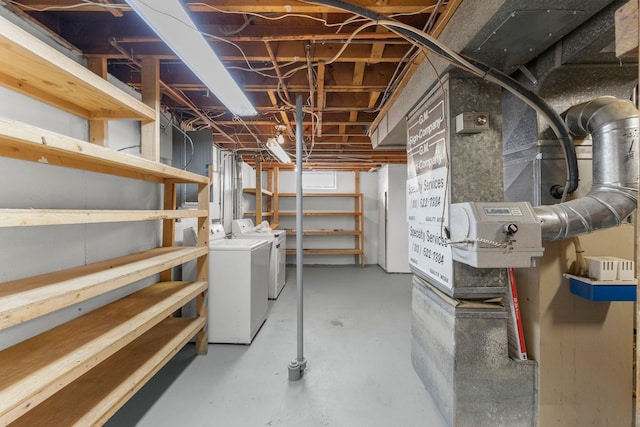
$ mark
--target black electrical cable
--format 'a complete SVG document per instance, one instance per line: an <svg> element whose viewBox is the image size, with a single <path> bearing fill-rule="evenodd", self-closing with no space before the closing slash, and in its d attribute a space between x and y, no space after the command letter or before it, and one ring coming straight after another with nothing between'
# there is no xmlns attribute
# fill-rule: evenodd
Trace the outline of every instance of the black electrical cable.
<svg viewBox="0 0 640 427"><path fill-rule="evenodd" d="M476 75L499 85L513 94L546 117L561 143L565 154L565 159L567 166L567 181L565 186L555 185L551 188L551 194L556 198L562 198L576 190L578 186L579 176L576 153L570 133L565 123L558 113L543 99L506 74L485 64L461 55L459 56L479 70ZM467 71L470 71L468 66L462 63L446 49L433 40L422 35L420 30L416 29L411 30L404 25L395 26L392 19L360 6L345 2L341 0L304 0L306 1L332 7L356 14L376 22L384 21L384 25L394 26L394 30L406 37L419 43L447 60L452 64Z"/></svg>

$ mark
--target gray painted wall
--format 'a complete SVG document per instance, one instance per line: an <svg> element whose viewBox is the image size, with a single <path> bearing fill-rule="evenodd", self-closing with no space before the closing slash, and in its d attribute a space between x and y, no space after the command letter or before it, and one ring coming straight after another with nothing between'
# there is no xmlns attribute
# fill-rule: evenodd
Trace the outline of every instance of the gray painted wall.
<svg viewBox="0 0 640 427"><path fill-rule="evenodd" d="M160 227L158 222L135 222L131 223L12 228L0 228L0 286L7 281L63 269L137 252L157 246L160 241ZM66 208L89 209L159 209L161 201L161 187L156 184L36 163L0 158L0 208ZM8 118L84 140L88 140L88 124L85 120L6 89L0 87L0 117ZM5 348L51 327L69 320L151 283L150 279L144 281L0 332L0 349ZM140 144L139 125L131 121L111 122L109 145L118 147Z"/></svg>

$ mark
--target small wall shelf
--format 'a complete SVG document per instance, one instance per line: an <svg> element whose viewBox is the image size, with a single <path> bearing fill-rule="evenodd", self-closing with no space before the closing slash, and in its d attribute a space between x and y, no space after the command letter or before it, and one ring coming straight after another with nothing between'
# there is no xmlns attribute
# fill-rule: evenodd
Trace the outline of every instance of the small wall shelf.
<svg viewBox="0 0 640 427"><path fill-rule="evenodd" d="M636 301L637 295L637 281L599 281L584 277L575 276L570 274L564 274L564 277L570 279L570 291L575 295L591 301Z"/></svg>

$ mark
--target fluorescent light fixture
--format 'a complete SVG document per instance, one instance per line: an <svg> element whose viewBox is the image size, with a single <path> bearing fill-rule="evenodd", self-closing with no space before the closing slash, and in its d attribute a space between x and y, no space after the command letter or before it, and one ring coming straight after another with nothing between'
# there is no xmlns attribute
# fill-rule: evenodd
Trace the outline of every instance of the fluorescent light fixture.
<svg viewBox="0 0 640 427"><path fill-rule="evenodd" d="M282 163L291 163L291 159L287 153L284 150L277 142L274 138L268 138L266 145L269 151Z"/></svg>
<svg viewBox="0 0 640 427"><path fill-rule="evenodd" d="M156 33L191 70L205 85L234 115L247 116L257 115L257 112L221 62L197 28L179 1L173 0L154 1L150 0L126 0L131 7Z"/></svg>

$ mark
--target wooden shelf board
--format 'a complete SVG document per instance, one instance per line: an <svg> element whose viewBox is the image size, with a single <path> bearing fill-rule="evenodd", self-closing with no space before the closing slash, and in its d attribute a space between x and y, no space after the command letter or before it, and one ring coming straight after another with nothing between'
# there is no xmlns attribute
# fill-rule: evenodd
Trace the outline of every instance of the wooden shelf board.
<svg viewBox="0 0 640 427"><path fill-rule="evenodd" d="M244 188L243 191L244 193L251 194L255 195L257 192L256 188ZM263 189L261 191L262 195L267 196L273 196L273 192Z"/></svg>
<svg viewBox="0 0 640 427"><path fill-rule="evenodd" d="M102 425L194 336L207 323L204 318L191 319L175 318L167 318L118 352L46 400L12 424L11 427L43 425L53 426L90 425Z"/></svg>
<svg viewBox="0 0 640 427"><path fill-rule="evenodd" d="M359 249L303 249L303 253L306 255L360 255L364 252ZM285 253L289 255L292 254L296 254L296 249L287 249Z"/></svg>
<svg viewBox="0 0 640 427"><path fill-rule="evenodd" d="M360 193L304 193L302 197L346 197L344 198L353 197L360 197L363 195ZM296 193L278 193L278 197L296 197Z"/></svg>
<svg viewBox="0 0 640 427"><path fill-rule="evenodd" d="M274 213L272 212L262 212L261 215L263 217L270 217L274 215ZM244 212L244 216L254 216L255 218L256 212L254 211L246 211L248 212Z"/></svg>
<svg viewBox="0 0 640 427"><path fill-rule="evenodd" d="M4 17L0 18L0 84L56 107L88 119L101 119L124 118L138 119L147 122L156 120L156 114L154 110L132 96L126 93L83 66L12 23Z"/></svg>
<svg viewBox="0 0 640 427"><path fill-rule="evenodd" d="M0 228L7 227L82 224L118 222L176 219L180 218L203 217L208 216L208 210L78 210L56 209L0 209Z"/></svg>
<svg viewBox="0 0 640 427"><path fill-rule="evenodd" d="M348 211L325 211L327 212L319 211L307 211L303 212L303 216L360 216L361 214L360 212ZM297 212L291 211L280 211L279 214L281 216L295 216Z"/></svg>
<svg viewBox="0 0 640 427"><path fill-rule="evenodd" d="M324 236L329 235L333 236L337 235L356 236L362 234L362 231L352 230L303 230L303 235L315 235ZM287 234L291 234L294 235L298 232L294 229L287 229Z"/></svg>
<svg viewBox="0 0 640 427"><path fill-rule="evenodd" d="M134 156L114 151L108 148L11 120L0 118L0 156L41 163L78 169L154 182L209 184L208 177L192 173Z"/></svg>
<svg viewBox="0 0 640 427"><path fill-rule="evenodd" d="M122 257L51 273L21 279L0 284L0 330L88 299L169 269L185 262L208 254L208 247L168 247L154 249Z"/></svg>
<svg viewBox="0 0 640 427"><path fill-rule="evenodd" d="M15 420L64 387L72 382L140 336L199 294L207 291L208 283L203 281L194 283L176 282L163 282L153 285L131 295L6 349L0 352L0 424L4 425Z"/></svg>

